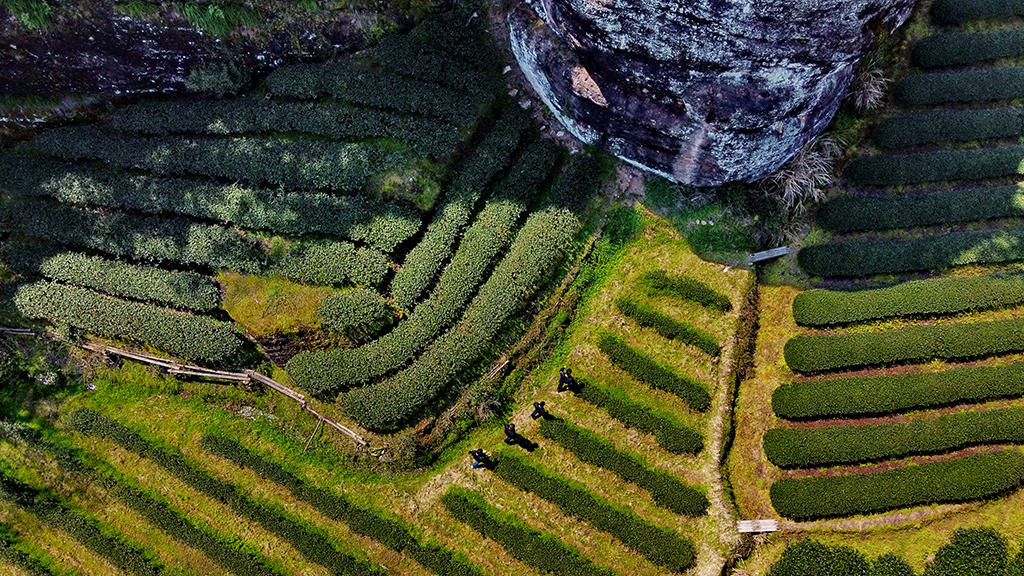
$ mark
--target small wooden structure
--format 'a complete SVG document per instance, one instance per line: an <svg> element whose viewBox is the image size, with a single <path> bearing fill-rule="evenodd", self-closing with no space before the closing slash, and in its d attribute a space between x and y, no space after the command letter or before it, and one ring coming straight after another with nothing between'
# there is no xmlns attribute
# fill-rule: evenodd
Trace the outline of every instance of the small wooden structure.
<svg viewBox="0 0 1024 576"><path fill-rule="evenodd" d="M32 330L23 328L13 328L0 326L0 334L16 335L25 336L33 336L36 334Z"/></svg>
<svg viewBox="0 0 1024 576"><path fill-rule="evenodd" d="M775 519L757 519L755 520L743 520L737 521L736 526L739 533L754 533L773 532L779 530L779 522Z"/></svg>
<svg viewBox="0 0 1024 576"><path fill-rule="evenodd" d="M748 261L752 264L761 261L786 255L788 255L791 251L790 246L783 246L764 251L750 254Z"/></svg>

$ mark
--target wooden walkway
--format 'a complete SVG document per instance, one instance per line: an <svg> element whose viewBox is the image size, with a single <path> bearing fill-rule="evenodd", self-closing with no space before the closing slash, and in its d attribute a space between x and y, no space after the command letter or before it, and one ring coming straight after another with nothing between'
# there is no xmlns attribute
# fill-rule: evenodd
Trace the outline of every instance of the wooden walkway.
<svg viewBox="0 0 1024 576"><path fill-rule="evenodd" d="M749 254L748 261L752 264L761 261L790 254L791 249L788 245L760 252Z"/></svg>
<svg viewBox="0 0 1024 576"><path fill-rule="evenodd" d="M779 524L778 520L772 519L759 519L755 520L745 520L737 521L736 526L739 533L750 533L773 532L779 530Z"/></svg>

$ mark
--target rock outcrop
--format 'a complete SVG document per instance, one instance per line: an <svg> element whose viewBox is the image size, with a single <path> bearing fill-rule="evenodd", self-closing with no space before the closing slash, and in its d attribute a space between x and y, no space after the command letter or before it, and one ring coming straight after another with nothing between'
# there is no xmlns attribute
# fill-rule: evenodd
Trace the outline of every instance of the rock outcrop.
<svg viewBox="0 0 1024 576"><path fill-rule="evenodd" d="M751 181L774 171L826 128L839 106L860 60L882 34L894 30L909 16L914 0L514 0L508 19L513 52L534 88L567 129L586 143L598 145L625 160L679 182L700 186L714 186L737 180Z"/></svg>

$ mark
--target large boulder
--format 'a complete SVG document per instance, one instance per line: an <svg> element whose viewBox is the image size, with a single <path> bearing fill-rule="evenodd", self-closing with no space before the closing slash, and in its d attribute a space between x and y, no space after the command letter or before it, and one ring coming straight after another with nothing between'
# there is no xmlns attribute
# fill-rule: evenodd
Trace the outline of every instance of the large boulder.
<svg viewBox="0 0 1024 576"><path fill-rule="evenodd" d="M514 0L508 18L512 47L520 66L541 98L569 131L586 143L597 145L632 163L684 184L714 186L737 180L751 181L772 172L824 130L836 112L861 59L882 33L891 32L909 16L913 0Z"/></svg>

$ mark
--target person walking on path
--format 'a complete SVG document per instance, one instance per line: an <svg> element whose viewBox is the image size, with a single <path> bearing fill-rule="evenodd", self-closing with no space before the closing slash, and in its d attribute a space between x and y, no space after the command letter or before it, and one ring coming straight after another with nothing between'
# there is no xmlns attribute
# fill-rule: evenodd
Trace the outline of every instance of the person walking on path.
<svg viewBox="0 0 1024 576"><path fill-rule="evenodd" d="M534 410L531 414L531 419L535 419L543 417L548 413L545 408L545 401L539 402L533 402Z"/></svg>
<svg viewBox="0 0 1024 576"><path fill-rule="evenodd" d="M561 367L557 392L562 392L571 390L575 386L576 382L573 376L570 368Z"/></svg>

